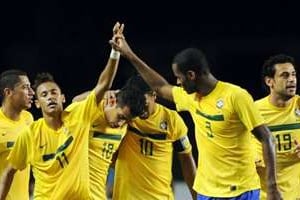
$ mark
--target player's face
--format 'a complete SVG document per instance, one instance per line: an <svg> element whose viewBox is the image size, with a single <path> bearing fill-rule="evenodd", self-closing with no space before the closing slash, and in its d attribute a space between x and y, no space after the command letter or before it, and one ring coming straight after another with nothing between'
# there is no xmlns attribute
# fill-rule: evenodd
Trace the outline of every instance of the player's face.
<svg viewBox="0 0 300 200"><path fill-rule="evenodd" d="M120 107L116 104L112 105L107 105L104 110L106 119L109 125L113 128L117 128L122 126L126 123L132 118L131 115L130 109L128 106Z"/></svg>
<svg viewBox="0 0 300 200"><path fill-rule="evenodd" d="M34 94L34 92L31 87L30 84L29 80L27 76L19 76L19 80L20 80L15 86L13 89L9 89L8 96L7 96L15 107L20 109L28 109L30 108L33 101L32 101Z"/></svg>
<svg viewBox="0 0 300 200"><path fill-rule="evenodd" d="M138 116L142 119L146 119L154 112L156 97L156 93L152 91L150 92L149 92L145 94L146 104L146 109L145 111L142 115Z"/></svg>
<svg viewBox="0 0 300 200"><path fill-rule="evenodd" d="M287 100L294 96L296 93L297 80L296 73L294 66L290 63L283 63L279 64L275 64L275 73L274 78L270 78L265 81L267 81L267 85L270 87L271 91L272 92L282 97Z"/></svg>
<svg viewBox="0 0 300 200"><path fill-rule="evenodd" d="M57 84L53 82L46 82L41 84L40 84L37 89L36 94L37 98L36 103L37 108L41 108L43 113L52 115L50 114L60 112L63 110L63 104L65 101L64 95L62 93L61 95L61 91Z"/></svg>
<svg viewBox="0 0 300 200"><path fill-rule="evenodd" d="M189 77L182 73L178 67L178 65L177 64L173 64L172 67L173 72L175 77L176 77L176 81L179 86L183 87L184 90L189 94L196 92L196 84L195 80L192 80L191 77Z"/></svg>

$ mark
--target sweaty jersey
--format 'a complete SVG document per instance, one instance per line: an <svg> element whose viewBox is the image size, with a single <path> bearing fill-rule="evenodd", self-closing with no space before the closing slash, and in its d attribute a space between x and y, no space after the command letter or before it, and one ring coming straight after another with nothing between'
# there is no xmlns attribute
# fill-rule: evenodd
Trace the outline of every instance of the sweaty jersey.
<svg viewBox="0 0 300 200"><path fill-rule="evenodd" d="M89 199L89 173L88 150L89 129L94 116L97 111L97 107L95 93L92 91L85 101L78 103L76 109L68 110L63 111L62 116L63 126L58 130L54 130L49 127L43 118L34 122L20 134L8 158L15 169L24 169L29 164L31 165L35 179L34 200L47 199L69 199L76 200Z"/></svg>
<svg viewBox="0 0 300 200"><path fill-rule="evenodd" d="M254 157L249 144L251 137L251 130L256 127L263 124L263 120L255 106L252 98L247 91L235 85L226 82L218 81L215 88L208 95L200 97L197 93L192 94L188 94L180 87L173 87L172 93L177 110L184 110L189 111L193 119L195 126L195 136L199 154L197 170L193 188L198 193L206 196L215 197L235 197L247 191L260 188L259 179L255 168Z"/></svg>
<svg viewBox="0 0 300 200"><path fill-rule="evenodd" d="M32 115L27 111L21 111L20 115L20 119L17 121L12 120L6 117L0 108L0 174L2 174L5 169L8 165L7 158L14 144L16 139L19 134L25 127L30 125L33 121ZM24 170L16 172L8 194L7 195L6 200L16 200L14 199L23 200L29 200L29 178L30 166L25 166Z"/></svg>
<svg viewBox="0 0 300 200"><path fill-rule="evenodd" d="M89 155L90 177L90 187L92 198L94 200L102 200L106 199L106 181L110 164L111 164L112 156L117 150L122 139L126 133L127 129L127 125L123 125L122 127L118 128L111 128L107 122L105 118L104 111L104 101L99 104L96 120L92 123L90 132L89 143Z"/></svg>
<svg viewBox="0 0 300 200"><path fill-rule="evenodd" d="M184 153L191 152L191 146L187 137L187 129L182 119L175 110L173 111L161 105L156 104L156 111L145 120L137 118L128 124L128 131L121 144L119 149L118 156L115 167L115 174L113 194L113 200L143 200L147 199L156 200L172 200L174 199L171 186L172 178L172 163L173 143L177 143L177 151Z"/></svg>
<svg viewBox="0 0 300 200"><path fill-rule="evenodd" d="M297 94L297 96L293 97L291 102L289 106L283 107L277 107L273 105L269 102L269 96L268 96L256 101L255 103L265 120L269 128L273 135L276 142L276 159L277 183L282 194L284 199L289 200L294 200L300 197L300 160L295 153L295 145L294 141L296 140L300 143L300 98ZM262 152L262 146L260 142L254 138L254 142L256 150L256 162L258 167L263 167L259 169L261 181L262 188L261 195L261 199L266 199L266 189L265 170L265 166L263 161Z"/></svg>

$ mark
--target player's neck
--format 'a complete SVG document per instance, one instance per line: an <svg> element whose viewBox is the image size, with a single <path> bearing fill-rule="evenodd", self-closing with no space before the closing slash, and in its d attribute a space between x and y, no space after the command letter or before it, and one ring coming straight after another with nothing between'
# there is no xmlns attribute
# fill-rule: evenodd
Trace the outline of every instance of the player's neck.
<svg viewBox="0 0 300 200"><path fill-rule="evenodd" d="M211 74L207 75L206 77L201 79L202 80L198 82L198 91L197 91L200 96L205 96L207 95L214 90L217 84L218 80Z"/></svg>
<svg viewBox="0 0 300 200"><path fill-rule="evenodd" d="M281 95L271 94L269 97L269 102L273 105L277 107L285 107L289 105L290 105L291 101L292 101L292 97L288 99L286 99L280 96Z"/></svg>
<svg viewBox="0 0 300 200"><path fill-rule="evenodd" d="M6 102L5 104L4 102L1 108L2 111L6 117L14 121L18 121L20 118L20 114L22 110L23 109L18 109L14 106Z"/></svg>
<svg viewBox="0 0 300 200"><path fill-rule="evenodd" d="M62 120L61 119L61 114L51 115L46 115L48 114L44 115L43 116L43 117L48 126L49 127L54 130L57 130L61 128L63 124Z"/></svg>

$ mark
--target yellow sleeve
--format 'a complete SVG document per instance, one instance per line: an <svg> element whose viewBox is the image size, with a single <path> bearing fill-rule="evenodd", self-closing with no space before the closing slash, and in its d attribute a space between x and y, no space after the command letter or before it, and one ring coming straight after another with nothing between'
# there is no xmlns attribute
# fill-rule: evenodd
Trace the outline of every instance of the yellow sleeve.
<svg viewBox="0 0 300 200"><path fill-rule="evenodd" d="M180 115L175 111L171 111L173 112L170 112L170 116L172 123L170 129L172 136L172 138L170 139L176 140L186 135L187 135L188 130L187 127L184 122Z"/></svg>
<svg viewBox="0 0 300 200"><path fill-rule="evenodd" d="M88 122L93 121L95 118L98 111L98 106L96 103L96 98L94 90L89 93L85 100L78 102L74 102L69 105L64 111L70 113L72 113L73 112L76 117L81 117Z"/></svg>
<svg viewBox="0 0 300 200"><path fill-rule="evenodd" d="M180 115L176 112L172 112L171 117L172 115L172 124L171 129L172 139L174 140L173 145L175 151L179 153L187 153L191 152L192 148L191 144L187 135L188 131L187 127L184 122Z"/></svg>
<svg viewBox="0 0 300 200"><path fill-rule="evenodd" d="M17 138L17 139L7 159L15 169L21 170L27 167L27 166L29 162L30 164L32 156L33 152L33 146L32 141L30 136L31 134L29 127L26 127L20 134Z"/></svg>
<svg viewBox="0 0 300 200"><path fill-rule="evenodd" d="M176 105L176 110L179 111L184 111L189 110L187 109L191 106L188 105L188 101L185 99L189 96L188 95L184 90L183 88L176 86L175 85L172 89L172 91L174 102Z"/></svg>
<svg viewBox="0 0 300 200"><path fill-rule="evenodd" d="M235 93L233 101L233 105L235 110L242 122L247 128L247 129L251 131L256 127L263 124L264 122L263 118L262 117L254 103L252 96L245 90L240 90L239 92Z"/></svg>

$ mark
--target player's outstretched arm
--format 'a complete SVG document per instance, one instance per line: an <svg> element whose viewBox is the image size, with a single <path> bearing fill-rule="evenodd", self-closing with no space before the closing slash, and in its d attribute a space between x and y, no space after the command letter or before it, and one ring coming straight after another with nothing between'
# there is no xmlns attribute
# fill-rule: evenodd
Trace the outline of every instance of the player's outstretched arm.
<svg viewBox="0 0 300 200"><path fill-rule="evenodd" d="M8 193L10 189L14 176L14 175L17 170L16 170L10 166L8 166L1 175L0 180L0 200L5 200Z"/></svg>
<svg viewBox="0 0 300 200"><path fill-rule="evenodd" d="M114 80L116 73L119 61L120 53L113 48L110 55L109 59L104 69L100 75L96 86L95 88L95 92L97 100L97 103L99 103L103 97L106 91L111 88L113 80ZM113 36L111 41L115 41L117 45L117 35L121 35L123 33L124 25L117 22L114 27L113 30Z"/></svg>
<svg viewBox="0 0 300 200"><path fill-rule="evenodd" d="M173 86L168 83L163 77L150 67L133 52L124 37L123 34L119 34L117 42L113 40L110 41L110 43L114 49L118 50L121 54L123 56L128 59L131 63L141 75L143 78L152 89L158 93L158 95L168 100L173 101L172 90Z"/></svg>

